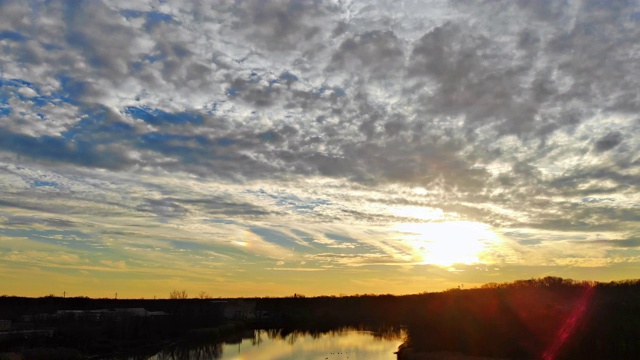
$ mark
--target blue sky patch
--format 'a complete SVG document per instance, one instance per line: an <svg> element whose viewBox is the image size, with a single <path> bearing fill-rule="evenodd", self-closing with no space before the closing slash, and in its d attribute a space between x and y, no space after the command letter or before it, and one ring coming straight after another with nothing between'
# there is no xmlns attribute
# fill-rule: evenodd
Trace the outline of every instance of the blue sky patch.
<svg viewBox="0 0 640 360"><path fill-rule="evenodd" d="M244 249L235 247L227 246L221 246L217 244L211 244L199 243L190 241L176 240L171 240L167 243L175 250L192 252L196 252L201 255L203 251L204 252L210 251L227 256L231 256L235 257L246 258L248 254Z"/></svg>
<svg viewBox="0 0 640 360"><path fill-rule="evenodd" d="M266 192L263 188L256 191L250 190L246 190L245 193L248 193L258 197L267 197L276 200L276 205L282 207L286 207L300 213L310 213L315 210L318 206L329 205L333 204L329 200L318 198L301 198L292 194L274 194Z"/></svg>
<svg viewBox="0 0 640 360"><path fill-rule="evenodd" d="M0 228L0 235L11 237L23 237L36 242L50 244L78 250L82 250L94 252L99 252L104 251L104 244L90 237L90 235L80 231L74 230L47 230L27 229L5 228Z"/></svg>
<svg viewBox="0 0 640 360"><path fill-rule="evenodd" d="M207 111L207 113L210 115L214 114L217 110L218 108L218 104L215 102L211 104L207 106L206 105Z"/></svg>
<svg viewBox="0 0 640 360"><path fill-rule="evenodd" d="M586 197L582 199L583 204L584 203L594 203L611 202L615 202L615 199L613 198L598 198L590 197Z"/></svg>
<svg viewBox="0 0 640 360"><path fill-rule="evenodd" d="M280 246L284 248L298 250L308 250L308 248L298 243L296 239L282 232L275 230L261 227L253 226L255 227L250 227L250 231L258 235L268 242L273 243Z"/></svg>
<svg viewBox="0 0 640 360"><path fill-rule="evenodd" d="M149 30L156 26L157 24L162 23L169 23L175 21L173 17L169 14L164 13L155 11L148 12L126 9L128 10L121 10L120 13L122 15L127 19L138 18L145 17L145 30Z"/></svg>
<svg viewBox="0 0 640 360"><path fill-rule="evenodd" d="M147 133L140 136L140 139L148 143L153 144L160 144L172 142L174 143L179 142L185 142L194 141L201 145L205 145L207 141L206 137L200 136L194 136L165 133L154 132L152 133Z"/></svg>
<svg viewBox="0 0 640 360"><path fill-rule="evenodd" d="M120 10L120 14L124 16L126 19L139 18L143 16L144 16L145 12L137 10L126 9L124 10Z"/></svg>
<svg viewBox="0 0 640 360"><path fill-rule="evenodd" d="M143 66L144 65L142 61L134 61L136 62L132 62L131 65L130 65L133 71L138 72L141 70L142 70ZM136 101L139 101L139 98L136 98Z"/></svg>
<svg viewBox="0 0 640 360"><path fill-rule="evenodd" d="M294 82L299 80L300 79L296 76L288 72L285 72L280 75L279 79L289 82Z"/></svg>
<svg viewBox="0 0 640 360"><path fill-rule="evenodd" d="M254 72L252 72L249 77L248 82L254 84L258 83L261 79L261 76Z"/></svg>
<svg viewBox="0 0 640 360"><path fill-rule="evenodd" d="M164 60L167 57L163 54L161 53L153 55L149 54L144 57L144 59L150 63L154 63L158 61Z"/></svg>
<svg viewBox="0 0 640 360"><path fill-rule="evenodd" d="M204 121L201 115L193 113L187 112L170 113L159 109L153 109L145 106L139 107L130 106L125 108L125 113L129 114L135 118L145 121L147 123L155 125L163 125L170 124L179 125L190 124L201 125Z"/></svg>
<svg viewBox="0 0 640 360"><path fill-rule="evenodd" d="M23 86L32 87L32 83L29 82L24 80L15 78L11 79L5 78L0 78L0 86L22 87Z"/></svg>
<svg viewBox="0 0 640 360"><path fill-rule="evenodd" d="M0 78L0 105L8 105L10 97L15 97L24 102L31 102L37 107L41 107L50 104L55 104L60 102L60 100L52 96L42 96L41 93L40 88L29 82L21 79L12 79ZM26 96L20 93L19 90L26 87L34 91L39 95L31 97ZM10 109L3 112L5 116L11 113ZM44 118L44 114L38 113L36 114L42 118Z"/></svg>
<svg viewBox="0 0 640 360"><path fill-rule="evenodd" d="M156 25L160 23L169 23L174 21L173 17L169 14L153 11L151 12L147 12L145 17L146 19L145 28L148 30L152 28Z"/></svg>
<svg viewBox="0 0 640 360"><path fill-rule="evenodd" d="M277 133L273 131L267 131L258 135L259 138L264 141L269 142L275 140L279 137Z"/></svg>
<svg viewBox="0 0 640 360"><path fill-rule="evenodd" d="M34 187L57 187L58 185L58 183L49 181L34 181L33 184Z"/></svg>
<svg viewBox="0 0 640 360"><path fill-rule="evenodd" d="M215 142L216 145L223 147L225 147L233 145L235 142L233 139L225 137L224 137L217 139Z"/></svg>
<svg viewBox="0 0 640 360"><path fill-rule="evenodd" d="M17 42L24 42L28 40L24 35L18 32L13 31L9 30L3 30L5 31L0 31L0 40L9 40Z"/></svg>
<svg viewBox="0 0 640 360"><path fill-rule="evenodd" d="M296 229L291 228L290 231L300 238L301 239L310 244L313 243L313 242L315 239L312 235L306 232Z"/></svg>
<svg viewBox="0 0 640 360"><path fill-rule="evenodd" d="M333 240L350 243L351 242L355 242L355 240L349 237L337 234L331 233L325 233L325 237L326 237Z"/></svg>
<svg viewBox="0 0 640 360"><path fill-rule="evenodd" d="M213 247L198 243L194 242L178 240L171 240L169 242L173 248L183 250L204 251L213 249Z"/></svg>
<svg viewBox="0 0 640 360"><path fill-rule="evenodd" d="M236 224L236 221L229 219L207 219L206 222L219 224L223 224L227 225Z"/></svg>

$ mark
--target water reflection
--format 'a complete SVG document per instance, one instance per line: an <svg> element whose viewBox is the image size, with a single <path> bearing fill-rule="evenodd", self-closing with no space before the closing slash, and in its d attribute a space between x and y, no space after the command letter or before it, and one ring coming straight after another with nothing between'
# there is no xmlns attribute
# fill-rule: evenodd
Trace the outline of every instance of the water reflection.
<svg viewBox="0 0 640 360"><path fill-rule="evenodd" d="M153 356L143 358L149 360L232 360L255 359L278 360L304 359L335 360L365 360L391 360L396 358L394 354L404 339L404 333L397 329L387 329L383 331L369 331L361 329L346 328L327 332L293 331L288 331L277 329L249 331L222 343L201 344L196 346L175 346L164 350ZM127 358L133 360L142 358Z"/></svg>
<svg viewBox="0 0 640 360"><path fill-rule="evenodd" d="M217 343L204 345L191 348L192 347L173 347L148 358L150 360L194 360L217 359L222 358L222 345ZM130 358L130 360L134 360L134 358Z"/></svg>

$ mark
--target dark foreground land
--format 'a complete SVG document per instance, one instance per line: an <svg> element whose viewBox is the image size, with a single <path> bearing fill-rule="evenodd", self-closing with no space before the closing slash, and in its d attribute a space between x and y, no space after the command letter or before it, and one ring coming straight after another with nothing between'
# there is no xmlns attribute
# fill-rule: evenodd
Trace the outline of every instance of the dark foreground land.
<svg viewBox="0 0 640 360"><path fill-rule="evenodd" d="M580 282L554 277L548 277L504 284L488 284L481 288L402 296L382 295L366 295L346 297L148 300L125 300L47 297L42 298L0 297L0 359L82 359L121 355L151 355L168 346L183 344L209 344L239 336L248 330L261 328L279 329L282 334L295 331L325 332L342 327L366 327L382 333L403 327L407 338L398 351L398 359L456 359L463 355L499 359L640 359L640 280L606 283Z"/></svg>

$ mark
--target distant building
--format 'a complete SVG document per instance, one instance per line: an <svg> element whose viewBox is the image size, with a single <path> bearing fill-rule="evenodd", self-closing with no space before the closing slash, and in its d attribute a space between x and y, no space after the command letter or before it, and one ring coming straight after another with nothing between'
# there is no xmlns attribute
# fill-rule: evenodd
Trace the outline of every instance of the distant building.
<svg viewBox="0 0 640 360"><path fill-rule="evenodd" d="M146 317L165 316L169 314L163 311L149 311L144 308L116 308L114 309L80 310L58 310L54 315L40 314L35 316L36 319L47 320L49 319L72 318L76 320L90 320L97 321L112 318L135 317Z"/></svg>
<svg viewBox="0 0 640 360"><path fill-rule="evenodd" d="M144 308L118 308L114 310L117 314L124 315L139 317L146 317L165 316L170 314L163 311L149 311Z"/></svg>
<svg viewBox="0 0 640 360"><path fill-rule="evenodd" d="M115 312L120 315L125 315L140 317L145 317L149 316L149 311L143 308L117 308L116 307Z"/></svg>
<svg viewBox="0 0 640 360"><path fill-rule="evenodd" d="M68 318L78 319L82 317L84 317L85 313L88 313L88 311L82 310L58 310L54 315L55 318L65 318L70 319Z"/></svg>

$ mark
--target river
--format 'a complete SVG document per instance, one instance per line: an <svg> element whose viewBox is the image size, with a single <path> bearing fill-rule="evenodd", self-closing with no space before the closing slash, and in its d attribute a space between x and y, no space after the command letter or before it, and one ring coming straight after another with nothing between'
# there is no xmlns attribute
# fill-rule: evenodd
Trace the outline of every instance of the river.
<svg viewBox="0 0 640 360"><path fill-rule="evenodd" d="M285 334L277 330L258 330L252 331L232 342L214 343L201 345L187 348L183 347L167 349L146 359L151 360L240 360L250 359L271 360L389 360L397 359L395 353L403 340L403 334L399 332L381 334L376 332L353 329L343 329L324 333L294 332Z"/></svg>

